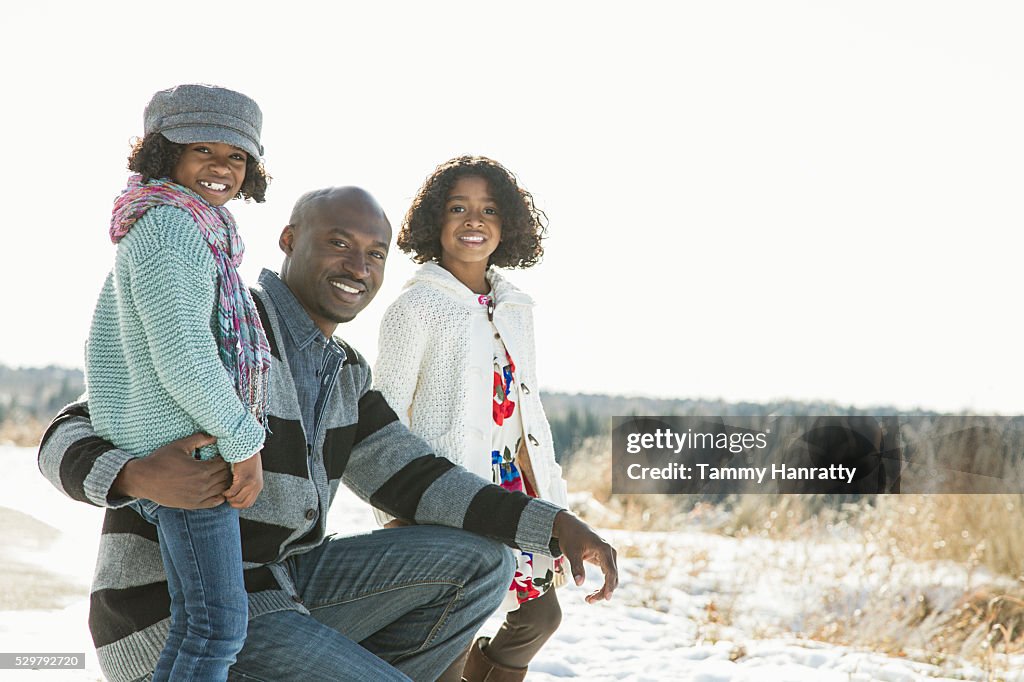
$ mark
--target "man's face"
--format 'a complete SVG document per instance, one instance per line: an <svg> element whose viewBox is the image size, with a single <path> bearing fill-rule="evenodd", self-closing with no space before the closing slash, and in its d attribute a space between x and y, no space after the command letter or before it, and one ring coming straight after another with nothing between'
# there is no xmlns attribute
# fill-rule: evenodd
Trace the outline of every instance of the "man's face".
<svg viewBox="0 0 1024 682"><path fill-rule="evenodd" d="M389 223L376 203L358 197L331 195L318 201L307 210L301 225L288 225L281 234L280 245L287 257L282 273L282 278L313 320L326 336L333 334L337 324L350 321L371 301L382 283L391 234Z"/></svg>

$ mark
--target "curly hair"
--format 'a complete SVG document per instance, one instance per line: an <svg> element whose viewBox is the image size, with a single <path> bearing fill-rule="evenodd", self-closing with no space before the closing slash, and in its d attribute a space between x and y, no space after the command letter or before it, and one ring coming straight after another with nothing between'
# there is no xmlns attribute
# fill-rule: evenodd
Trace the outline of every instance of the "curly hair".
<svg viewBox="0 0 1024 682"><path fill-rule="evenodd" d="M528 268L538 263L543 255L541 240L546 237L547 216L535 207L532 195L519 185L514 174L497 162L486 157L465 155L450 160L438 166L423 184L408 210L397 238L397 245L404 253L412 253L414 261L421 264L429 261L440 262L442 251L440 239L443 211L452 187L458 179L469 176L485 179L497 204L502 223L500 243L489 259L489 265L505 268Z"/></svg>
<svg viewBox="0 0 1024 682"><path fill-rule="evenodd" d="M144 183L154 178L170 178L186 145L172 142L159 133L151 133L141 139L137 139L128 158L128 169L142 175ZM262 163L256 158L247 154L245 178L235 198L251 199L258 203L264 202L268 184L272 178L266 171Z"/></svg>

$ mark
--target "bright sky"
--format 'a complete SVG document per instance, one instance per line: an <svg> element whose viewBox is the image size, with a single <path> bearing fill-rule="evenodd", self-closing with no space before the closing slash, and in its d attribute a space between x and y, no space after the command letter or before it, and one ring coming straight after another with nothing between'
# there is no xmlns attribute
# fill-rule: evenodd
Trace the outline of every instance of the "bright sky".
<svg viewBox="0 0 1024 682"><path fill-rule="evenodd" d="M231 203L248 246L243 275L253 282L262 266L280 267L277 237L299 193L326 185L359 184L377 195L396 229L419 185L437 164L461 153L486 154L514 170L551 219L545 260L532 270L511 272L510 279L534 296L541 383L550 389L735 400L822 399L864 406L878 404L1024 414L1021 277L1024 165L1024 9L1015 2L754 2L282 3L17 3L5 8L0 44L5 161L0 168L6 248L0 275L4 320L0 364L80 366L94 301L114 253L106 235L111 202L123 185L129 140L142 132L142 111L152 92L184 82L216 83L249 93L263 108L267 168L275 178L265 205ZM376 356L378 319L415 267L393 248L384 287L368 309L339 332L372 360Z"/></svg>

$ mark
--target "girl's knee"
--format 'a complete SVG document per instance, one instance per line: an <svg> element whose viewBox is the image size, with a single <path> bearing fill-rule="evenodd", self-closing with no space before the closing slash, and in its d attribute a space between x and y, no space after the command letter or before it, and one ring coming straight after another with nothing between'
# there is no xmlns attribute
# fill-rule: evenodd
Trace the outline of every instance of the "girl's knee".
<svg viewBox="0 0 1024 682"><path fill-rule="evenodd" d="M519 609L508 614L507 621L511 627L517 627L532 633L536 639L545 640L555 632L561 624L562 612L555 593L550 591L541 597L524 603Z"/></svg>
<svg viewBox="0 0 1024 682"><path fill-rule="evenodd" d="M560 625L562 618L562 611L558 602L552 593L549 607L547 608L543 622L549 635L554 633Z"/></svg>
<svg viewBox="0 0 1024 682"><path fill-rule="evenodd" d="M544 596L541 601L546 602L544 605L544 614L543 621L545 628L549 634L554 633L562 622L562 608L557 599L554 588L552 588L550 594Z"/></svg>

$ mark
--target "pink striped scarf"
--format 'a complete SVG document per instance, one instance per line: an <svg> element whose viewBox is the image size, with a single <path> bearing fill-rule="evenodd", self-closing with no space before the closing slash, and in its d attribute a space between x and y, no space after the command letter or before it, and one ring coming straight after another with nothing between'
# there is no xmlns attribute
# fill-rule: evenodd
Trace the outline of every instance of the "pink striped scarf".
<svg viewBox="0 0 1024 682"><path fill-rule="evenodd" d="M213 207L192 191L167 179L152 179L145 184L138 174L130 176L126 188L115 201L110 226L110 238L115 245L127 234L131 227L150 208L167 205L183 209L189 212L213 255L218 271L218 346L221 359L233 378L240 397L254 415L265 425L269 386L270 352L268 341L251 294L241 281L237 270L242 260L244 247L232 215L225 207Z"/></svg>

